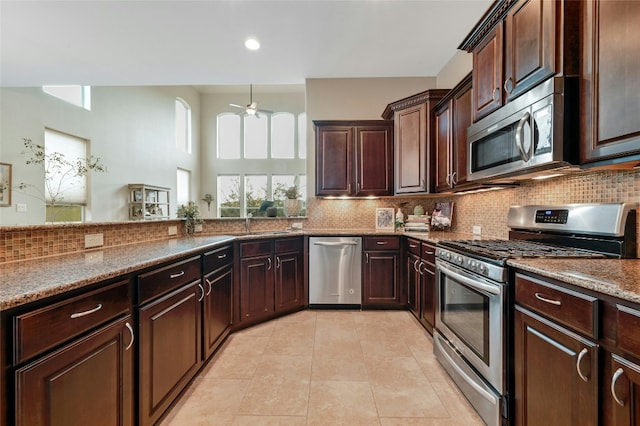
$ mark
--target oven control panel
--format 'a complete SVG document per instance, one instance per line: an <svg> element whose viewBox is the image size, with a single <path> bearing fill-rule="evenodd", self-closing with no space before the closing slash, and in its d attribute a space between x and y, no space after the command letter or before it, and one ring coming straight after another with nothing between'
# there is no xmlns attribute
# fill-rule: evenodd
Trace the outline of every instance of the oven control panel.
<svg viewBox="0 0 640 426"><path fill-rule="evenodd" d="M569 210L565 209L552 209L548 210L536 210L535 223L556 224L566 224L568 219Z"/></svg>
<svg viewBox="0 0 640 426"><path fill-rule="evenodd" d="M451 264L463 269L485 277L498 282L507 282L507 268L469 256L457 252L441 248L436 249L436 266L440 260L440 262Z"/></svg>

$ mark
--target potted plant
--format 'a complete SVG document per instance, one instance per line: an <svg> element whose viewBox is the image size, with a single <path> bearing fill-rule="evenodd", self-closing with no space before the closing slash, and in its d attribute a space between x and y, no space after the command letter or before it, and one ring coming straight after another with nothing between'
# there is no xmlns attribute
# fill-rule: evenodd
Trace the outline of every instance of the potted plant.
<svg viewBox="0 0 640 426"><path fill-rule="evenodd" d="M191 236L195 231L196 225L204 223L200 216L199 206L194 202L190 201L185 205L180 205L177 212L177 217L185 220L185 231L188 236Z"/></svg>
<svg viewBox="0 0 640 426"><path fill-rule="evenodd" d="M299 198L301 195L296 184L282 191L285 198L283 201L283 207L285 212L288 217L299 216L302 209L302 202Z"/></svg>

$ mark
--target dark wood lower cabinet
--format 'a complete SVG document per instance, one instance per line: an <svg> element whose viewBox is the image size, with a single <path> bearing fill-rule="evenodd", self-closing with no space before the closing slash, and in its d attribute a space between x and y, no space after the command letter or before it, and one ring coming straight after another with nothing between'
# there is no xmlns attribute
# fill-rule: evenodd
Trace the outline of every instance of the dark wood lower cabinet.
<svg viewBox="0 0 640 426"><path fill-rule="evenodd" d="M514 351L515 377L515 425L528 425L563 426L570 425L597 425L599 412L598 383L598 344L584 338L562 327L523 308L516 306L514 319L515 329L515 347Z"/></svg>
<svg viewBox="0 0 640 426"><path fill-rule="evenodd" d="M420 274L418 269L420 264L420 257L414 254L409 253L406 260L405 277L407 284L407 305L410 311L419 319L421 314L420 297ZM420 243L416 243L419 247Z"/></svg>
<svg viewBox="0 0 640 426"><path fill-rule="evenodd" d="M277 312L298 309L303 305L303 265L301 252L291 252L289 253L276 254L275 261L275 308Z"/></svg>
<svg viewBox="0 0 640 426"><path fill-rule="evenodd" d="M134 339L131 316L126 316L18 369L15 374L16 390L16 424L25 426L40 425L62 426L79 425L132 425L136 423L134 419L134 351L133 347Z"/></svg>
<svg viewBox="0 0 640 426"><path fill-rule="evenodd" d="M399 282L400 255L398 251L365 251L362 306L381 306L385 305L398 306L401 301L401 290Z"/></svg>
<svg viewBox="0 0 640 426"><path fill-rule="evenodd" d="M602 389L604 404L604 413L603 424L608 425L640 426L640 365L618 354L608 354L609 356L607 360L608 364L605 369L604 382L601 388Z"/></svg>
<svg viewBox="0 0 640 426"><path fill-rule="evenodd" d="M210 273L204 277L205 283L205 292L203 314L203 359L206 360L215 350L223 339L228 335L232 321L232 288L234 275L233 270L233 263L223 269Z"/></svg>
<svg viewBox="0 0 640 426"><path fill-rule="evenodd" d="M139 342L139 416L141 425L151 425L155 423L197 372L201 365L201 303L203 290L199 280L188 284L160 298L140 307L139 314L140 331Z"/></svg>
<svg viewBox="0 0 640 426"><path fill-rule="evenodd" d="M273 261L271 255L266 255L249 258L243 258L240 263L241 268L240 275L240 300L239 313L241 322L252 322L261 320L270 317L274 312L274 306Z"/></svg>

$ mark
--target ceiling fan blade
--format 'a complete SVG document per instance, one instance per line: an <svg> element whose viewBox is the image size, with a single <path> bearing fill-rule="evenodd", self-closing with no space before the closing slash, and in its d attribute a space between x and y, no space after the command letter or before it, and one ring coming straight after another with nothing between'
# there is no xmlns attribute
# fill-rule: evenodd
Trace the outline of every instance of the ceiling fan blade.
<svg viewBox="0 0 640 426"><path fill-rule="evenodd" d="M256 109L257 112L260 112L266 114L273 114L273 111L262 109Z"/></svg>
<svg viewBox="0 0 640 426"><path fill-rule="evenodd" d="M239 108L245 109L246 107L247 106L243 106L235 104L229 104L229 106Z"/></svg>

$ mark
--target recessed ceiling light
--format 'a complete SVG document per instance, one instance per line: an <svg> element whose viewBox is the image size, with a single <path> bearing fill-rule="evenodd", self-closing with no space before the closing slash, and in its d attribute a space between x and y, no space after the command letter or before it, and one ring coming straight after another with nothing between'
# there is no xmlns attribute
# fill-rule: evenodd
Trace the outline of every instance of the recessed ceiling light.
<svg viewBox="0 0 640 426"><path fill-rule="evenodd" d="M260 44L256 39L250 38L245 41L245 46L250 50L257 50L260 48Z"/></svg>

